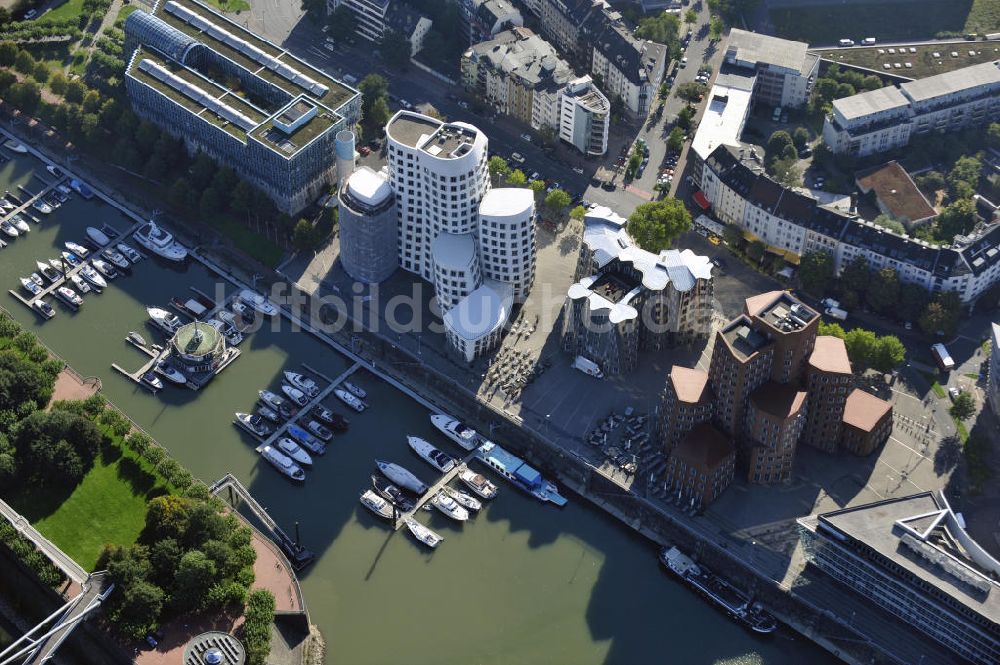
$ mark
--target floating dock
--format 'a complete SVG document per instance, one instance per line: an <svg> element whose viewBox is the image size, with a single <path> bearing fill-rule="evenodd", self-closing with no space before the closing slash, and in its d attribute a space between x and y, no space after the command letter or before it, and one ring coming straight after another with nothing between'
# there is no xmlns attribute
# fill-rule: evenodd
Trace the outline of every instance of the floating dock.
<svg viewBox="0 0 1000 665"><path fill-rule="evenodd" d="M475 449L465 457L451 470L443 475L422 495L418 499L410 511L400 514L396 517L393 527L396 531L405 526L405 518L412 517L418 512L422 510L425 504L429 501L458 475L462 471L468 467L468 462L472 460L476 455Z"/></svg>
<svg viewBox="0 0 1000 665"><path fill-rule="evenodd" d="M156 351L150 347L142 345L127 337L126 341L146 355L150 357L138 370L131 372L116 363L112 363L112 368L125 376L132 381L154 394L159 390L142 381L141 377L152 369L155 365L165 354L165 350Z"/></svg>

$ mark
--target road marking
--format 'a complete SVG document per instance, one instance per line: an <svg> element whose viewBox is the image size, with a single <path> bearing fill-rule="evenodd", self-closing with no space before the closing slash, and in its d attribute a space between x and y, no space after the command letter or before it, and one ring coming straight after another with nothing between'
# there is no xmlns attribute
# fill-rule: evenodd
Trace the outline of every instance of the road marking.
<svg viewBox="0 0 1000 665"><path fill-rule="evenodd" d="M909 482L920 491L925 491L921 487L912 481L908 476L910 472L903 472L896 469L884 461L880 457L876 464L880 463L888 468L896 474L901 481Z"/></svg>
<svg viewBox="0 0 1000 665"><path fill-rule="evenodd" d="M898 439L894 436L890 435L890 441L893 441L914 453L915 454L924 459L930 461L930 458L926 456L914 449L910 447Z"/></svg>
<svg viewBox="0 0 1000 665"><path fill-rule="evenodd" d="M895 388L891 388L891 392L895 393L895 394L908 397L922 404L923 404L923 400L907 392Z"/></svg>

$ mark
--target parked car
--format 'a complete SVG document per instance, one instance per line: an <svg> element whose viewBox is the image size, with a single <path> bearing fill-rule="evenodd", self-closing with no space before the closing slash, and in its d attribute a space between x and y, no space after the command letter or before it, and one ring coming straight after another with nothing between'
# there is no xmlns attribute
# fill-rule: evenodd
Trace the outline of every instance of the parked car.
<svg viewBox="0 0 1000 665"><path fill-rule="evenodd" d="M511 160L519 164L524 164L525 159L519 152L514 152L511 156Z"/></svg>
<svg viewBox="0 0 1000 665"><path fill-rule="evenodd" d="M957 387L952 386L948 388L948 394L951 400L954 401L958 398L961 392Z"/></svg>
<svg viewBox="0 0 1000 665"><path fill-rule="evenodd" d="M583 168L579 167L574 167L572 170L576 173L582 175L584 172Z"/></svg>
<svg viewBox="0 0 1000 665"><path fill-rule="evenodd" d="M527 142L531 142L532 140L531 136L527 133L523 133L520 138L523 140Z"/></svg>

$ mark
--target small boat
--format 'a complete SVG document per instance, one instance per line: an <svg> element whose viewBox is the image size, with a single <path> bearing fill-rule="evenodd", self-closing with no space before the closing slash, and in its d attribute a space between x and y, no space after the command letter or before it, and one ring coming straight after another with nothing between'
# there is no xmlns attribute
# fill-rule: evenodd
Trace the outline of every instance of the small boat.
<svg viewBox="0 0 1000 665"><path fill-rule="evenodd" d="M402 512L408 512L413 509L415 504L397 487L384 478L373 473L371 476L372 485L375 491Z"/></svg>
<svg viewBox="0 0 1000 665"><path fill-rule="evenodd" d="M179 385L186 385L188 381L187 376L172 363L166 360L161 360L154 366L154 371L159 374L172 383Z"/></svg>
<svg viewBox="0 0 1000 665"><path fill-rule="evenodd" d="M46 215L50 214L53 210L52 206L48 203L41 199L37 199L32 205L33 208L39 212Z"/></svg>
<svg viewBox="0 0 1000 665"><path fill-rule="evenodd" d="M159 308L150 307L145 309L153 324L166 334L172 336L182 325L182 321L174 314L166 310ZM85 272L86 268L80 271L86 277Z"/></svg>
<svg viewBox="0 0 1000 665"><path fill-rule="evenodd" d="M432 414L430 420L435 427L453 441L466 450L470 451L475 450L488 441L475 430L456 419L444 414Z"/></svg>
<svg viewBox="0 0 1000 665"><path fill-rule="evenodd" d="M70 184L70 188L78 193L83 198L86 200L91 200L94 196L93 191L83 182L77 179L71 179Z"/></svg>
<svg viewBox="0 0 1000 665"><path fill-rule="evenodd" d="M367 392L365 390L353 383L345 380L341 384L343 387L360 399L364 400L367 396Z"/></svg>
<svg viewBox="0 0 1000 665"><path fill-rule="evenodd" d="M367 508L380 517L387 519L393 519L394 512L392 505L373 491L369 489L360 495L360 502Z"/></svg>
<svg viewBox="0 0 1000 665"><path fill-rule="evenodd" d="M40 261L36 262L36 266L41 274L51 283L53 283L62 279L61 273L48 264Z"/></svg>
<svg viewBox="0 0 1000 665"><path fill-rule="evenodd" d="M20 278L20 282L23 288L29 293L33 295L37 295L42 292L42 288L31 279L22 277Z"/></svg>
<svg viewBox="0 0 1000 665"><path fill-rule="evenodd" d="M117 251L126 257L130 262L135 263L139 262L142 258L142 255L136 250L130 246L124 243L118 243L116 246Z"/></svg>
<svg viewBox="0 0 1000 665"><path fill-rule="evenodd" d="M270 446L264 446L260 452L261 456L284 475L293 480L302 482L305 478L305 473L290 457Z"/></svg>
<svg viewBox="0 0 1000 665"><path fill-rule="evenodd" d="M164 385L154 372L148 371L141 376L141 382L156 391L161 390Z"/></svg>
<svg viewBox="0 0 1000 665"><path fill-rule="evenodd" d="M30 275L30 279L39 286L44 286L44 281L42 277L36 272Z"/></svg>
<svg viewBox="0 0 1000 665"><path fill-rule="evenodd" d="M410 533L419 541L432 548L436 548L443 538L435 532L420 523L412 517L405 517L404 521Z"/></svg>
<svg viewBox="0 0 1000 665"><path fill-rule="evenodd" d="M47 171L52 175L58 178L62 178L66 177L65 172L57 166L51 164L46 166Z"/></svg>
<svg viewBox="0 0 1000 665"><path fill-rule="evenodd" d="M325 454L327 449L326 444L321 441L302 428L294 424L290 424L287 429L287 433L305 448L314 454L321 455Z"/></svg>
<svg viewBox="0 0 1000 665"><path fill-rule="evenodd" d="M302 374L286 370L283 373L286 380L289 384L304 393L311 398L319 394L320 389L314 380Z"/></svg>
<svg viewBox="0 0 1000 665"><path fill-rule="evenodd" d="M83 303L83 298L72 289L65 286L59 286L54 294L68 306L74 309L78 309Z"/></svg>
<svg viewBox="0 0 1000 665"><path fill-rule="evenodd" d="M446 473L452 470L456 464L456 459L439 450L429 443L421 438L414 436L407 436L407 441L412 450L420 457L443 473Z"/></svg>
<svg viewBox="0 0 1000 665"><path fill-rule="evenodd" d="M430 503L441 512L447 516L457 521L465 521L469 519L469 512L452 498L443 492L439 492L431 499Z"/></svg>
<svg viewBox="0 0 1000 665"><path fill-rule="evenodd" d="M266 316L276 316L279 309L264 296L248 289L243 289L238 296L239 300L249 306L256 311Z"/></svg>
<svg viewBox="0 0 1000 665"><path fill-rule="evenodd" d="M41 316L46 319L52 319L55 315L55 311L49 304L42 300L36 300L31 303L31 307Z"/></svg>
<svg viewBox="0 0 1000 665"><path fill-rule="evenodd" d="M470 469L466 468L461 470L458 476L459 480L480 497L484 499L493 499L496 495L498 491L498 487L482 475Z"/></svg>
<svg viewBox="0 0 1000 665"><path fill-rule="evenodd" d="M59 193L63 195L65 201L69 200L69 196L73 190L68 186L64 184L59 184L56 188Z"/></svg>
<svg viewBox="0 0 1000 665"><path fill-rule="evenodd" d="M236 423L251 433L259 437L264 438L268 437L274 432L274 428L261 418L256 415L244 413L236 413Z"/></svg>
<svg viewBox="0 0 1000 665"><path fill-rule="evenodd" d="M129 270L130 263L123 254L114 249L109 247L102 252L102 255L111 263L116 267L125 271Z"/></svg>
<svg viewBox="0 0 1000 665"><path fill-rule="evenodd" d="M329 426L334 432L345 432L348 428L349 420L343 416L323 406L317 406L313 411L314 418Z"/></svg>
<svg viewBox="0 0 1000 665"><path fill-rule="evenodd" d="M258 392L260 400L266 405L274 409L280 414L282 418L288 419L295 415L296 410L291 407L285 399L270 391L262 390Z"/></svg>
<svg viewBox="0 0 1000 665"><path fill-rule="evenodd" d="M235 314L227 310L223 309L216 312L215 316L221 321L231 327L235 328L237 324L237 318Z"/></svg>
<svg viewBox="0 0 1000 665"><path fill-rule="evenodd" d="M367 406L365 403L352 393L340 388L335 388L334 393L339 399L359 413L364 411Z"/></svg>
<svg viewBox="0 0 1000 665"><path fill-rule="evenodd" d="M71 252L67 251L62 251L60 255L62 259L62 261L74 267L79 265L81 263L81 259L75 254Z"/></svg>
<svg viewBox="0 0 1000 665"><path fill-rule="evenodd" d="M30 232L30 227L23 217L16 214L9 220L18 231L23 234L26 234Z"/></svg>
<svg viewBox="0 0 1000 665"><path fill-rule="evenodd" d="M147 342L143 336L139 333L134 331L130 331L126 338L127 341L137 346L142 347L147 347Z"/></svg>
<svg viewBox="0 0 1000 665"><path fill-rule="evenodd" d="M94 290L88 282L83 277L78 274L75 274L69 277L76 290L82 293L88 293Z"/></svg>
<svg viewBox="0 0 1000 665"><path fill-rule="evenodd" d="M49 265L61 275L64 275L71 270L74 266L70 264L60 257L61 258L49 259L48 261Z"/></svg>
<svg viewBox="0 0 1000 665"><path fill-rule="evenodd" d="M482 503L475 498L468 494L460 491L449 486L444 486L443 491L460 505L472 511L479 511L482 507Z"/></svg>
<svg viewBox="0 0 1000 665"><path fill-rule="evenodd" d="M115 268L101 259L94 259L92 262L93 267L107 279L114 279L120 275Z"/></svg>
<svg viewBox="0 0 1000 665"><path fill-rule="evenodd" d="M17 238L20 234L16 228L9 222L5 220L0 221L0 231L9 237L13 238Z"/></svg>
<svg viewBox="0 0 1000 665"><path fill-rule="evenodd" d="M293 459L296 463L307 466L311 466L313 462L311 456L304 450L293 440L287 437L280 437L276 442L276 446L279 450Z"/></svg>
<svg viewBox="0 0 1000 665"><path fill-rule="evenodd" d="M257 414L266 419L276 424L282 422L279 414L273 409L267 406L260 405L257 409Z"/></svg>
<svg viewBox="0 0 1000 665"><path fill-rule="evenodd" d="M307 423L306 427L310 432L325 442L330 441L333 437L333 433L317 421L315 420L311 420Z"/></svg>
<svg viewBox="0 0 1000 665"><path fill-rule="evenodd" d="M220 332L226 340L226 343L231 346L238 346L244 339L243 335L231 326L216 318L213 318L206 321L206 322Z"/></svg>
<svg viewBox="0 0 1000 665"><path fill-rule="evenodd" d="M301 391L294 387L286 384L282 384L281 389L290 400L298 406L303 407L309 402L309 398Z"/></svg>
<svg viewBox="0 0 1000 665"><path fill-rule="evenodd" d="M71 241L67 241L64 245L67 249L78 257L85 258L89 255L90 251L85 247Z"/></svg>
<svg viewBox="0 0 1000 665"><path fill-rule="evenodd" d="M137 243L162 258L177 262L184 261L188 255L188 249L175 240L172 235L151 221L136 231L133 237Z"/></svg>
<svg viewBox="0 0 1000 665"><path fill-rule="evenodd" d="M16 206L5 198L0 198L0 211L7 211L14 210Z"/></svg>
<svg viewBox="0 0 1000 665"><path fill-rule="evenodd" d="M107 288L107 282L91 265L85 265L80 270L80 275L91 284L99 289L103 289Z"/></svg>
<svg viewBox="0 0 1000 665"><path fill-rule="evenodd" d="M86 227L86 233L90 241L99 247L104 247L111 241L103 231L93 227Z"/></svg>
<svg viewBox="0 0 1000 665"><path fill-rule="evenodd" d="M3 147L15 153L22 154L28 153L27 147L22 144L14 139L10 139L4 142Z"/></svg>
<svg viewBox="0 0 1000 665"><path fill-rule="evenodd" d="M234 313L242 319L252 319L254 314L252 309L245 304L237 300L231 304L231 308Z"/></svg>
<svg viewBox="0 0 1000 665"><path fill-rule="evenodd" d="M381 473L392 482L401 487L417 494L423 494L429 489L427 485L421 481L413 474L406 469L398 465L380 460L376 460L376 465Z"/></svg>
<svg viewBox="0 0 1000 665"><path fill-rule="evenodd" d="M170 306L190 317L194 319L200 319L207 313L207 309L195 300L191 299L185 301L176 297L172 297L169 302Z"/></svg>

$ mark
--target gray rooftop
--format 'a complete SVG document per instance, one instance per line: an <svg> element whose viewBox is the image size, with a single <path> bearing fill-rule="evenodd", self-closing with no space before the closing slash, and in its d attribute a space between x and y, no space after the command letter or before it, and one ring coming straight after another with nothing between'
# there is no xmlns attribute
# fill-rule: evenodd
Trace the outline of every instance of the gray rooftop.
<svg viewBox="0 0 1000 665"><path fill-rule="evenodd" d="M808 45L803 42L792 41L733 28L731 32L727 54L727 58L735 49L735 58L740 61L756 64L768 64L799 72L808 71L805 66L811 61L807 56Z"/></svg>
<svg viewBox="0 0 1000 665"><path fill-rule="evenodd" d="M391 119L386 127L386 132L393 140L413 148L418 148L421 144L421 137L433 135L442 124L441 122L419 114L400 111Z"/></svg>
<svg viewBox="0 0 1000 665"><path fill-rule="evenodd" d="M861 93L832 101L832 108L846 120L851 120L880 112L908 106L909 101L895 85Z"/></svg>
<svg viewBox="0 0 1000 665"><path fill-rule="evenodd" d="M909 98L916 102L924 101L975 87L992 85L1000 88L1000 60L992 62L983 63L925 78L904 83L900 87Z"/></svg>
<svg viewBox="0 0 1000 665"><path fill-rule="evenodd" d="M552 81L558 84L565 84L575 76L568 63L561 59L553 46L526 28L514 28L498 33L493 40L482 42L473 46L472 51L481 59L485 59L496 69L520 79L529 87L533 87L544 81Z"/></svg>

